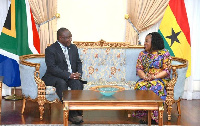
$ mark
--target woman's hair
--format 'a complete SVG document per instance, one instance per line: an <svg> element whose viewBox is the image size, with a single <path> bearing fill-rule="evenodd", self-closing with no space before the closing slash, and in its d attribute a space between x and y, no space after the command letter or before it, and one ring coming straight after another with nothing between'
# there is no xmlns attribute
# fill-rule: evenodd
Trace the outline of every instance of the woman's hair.
<svg viewBox="0 0 200 126"><path fill-rule="evenodd" d="M151 36L151 50L160 50L164 49L164 41L161 35L157 32L154 32L147 34Z"/></svg>

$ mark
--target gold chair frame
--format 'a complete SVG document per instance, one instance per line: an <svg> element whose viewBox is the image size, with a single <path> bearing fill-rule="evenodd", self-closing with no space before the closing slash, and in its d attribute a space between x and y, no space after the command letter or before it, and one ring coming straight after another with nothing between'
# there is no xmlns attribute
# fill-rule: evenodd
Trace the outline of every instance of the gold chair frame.
<svg viewBox="0 0 200 126"><path fill-rule="evenodd" d="M183 64L177 65L172 65L172 71L173 71L171 80L170 82L166 84L167 95L165 103L166 103L167 107L168 120L171 120L171 116L172 104L177 103L177 107L178 115L181 115L181 111L180 104L181 98L177 99L179 100L174 100L174 87L176 83L178 76L177 72L175 71L178 69L184 68L188 66L188 61L185 59L176 57L172 57L172 61L177 61Z"/></svg>
<svg viewBox="0 0 200 126"><path fill-rule="evenodd" d="M40 63L33 63L26 61L26 59L35 58L41 58L45 57L45 54L29 54L31 55L26 55L20 56L20 64L22 64L28 66L35 67L34 78L38 88L38 95L36 99L31 99L30 97L26 98L27 97L23 96L23 104L21 113L23 114L24 112L26 100L30 100L34 102L37 102L39 106L40 116L40 120L43 120L44 108L44 104L47 103L61 103L59 99L57 99L53 101L48 101L45 96L46 94L46 86L44 82L44 80L43 82L39 76L40 74L39 70L40 68Z"/></svg>

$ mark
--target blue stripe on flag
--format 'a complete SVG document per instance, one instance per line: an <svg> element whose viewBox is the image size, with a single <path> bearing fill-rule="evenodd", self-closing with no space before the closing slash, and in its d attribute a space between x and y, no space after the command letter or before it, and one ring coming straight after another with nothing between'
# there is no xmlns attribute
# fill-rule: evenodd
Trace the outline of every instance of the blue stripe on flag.
<svg viewBox="0 0 200 126"><path fill-rule="evenodd" d="M4 82L7 86L12 87L17 87L21 86L20 75L19 69L19 65L16 60L10 58L0 54L0 76L4 76L3 84Z"/></svg>

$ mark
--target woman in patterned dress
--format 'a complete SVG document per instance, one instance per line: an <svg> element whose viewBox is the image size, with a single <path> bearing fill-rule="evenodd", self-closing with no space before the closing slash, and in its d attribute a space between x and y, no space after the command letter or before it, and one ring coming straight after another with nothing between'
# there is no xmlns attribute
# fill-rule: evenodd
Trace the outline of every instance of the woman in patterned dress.
<svg viewBox="0 0 200 126"><path fill-rule="evenodd" d="M151 33L150 33L146 36L144 46L144 50L140 52L139 56L138 56L136 68L137 73L136 74L141 78L136 82L135 89L136 90L151 90L159 96L164 100L166 99L167 92L166 91L166 83L168 83L170 79L171 63L171 59L170 54L168 50L164 48L164 43L163 39L159 33L157 32L153 32ZM140 118L146 115L147 115L147 111L135 111L132 116L140 117ZM158 110L157 112L156 110L152 112L152 123L154 119L157 123L158 121ZM147 123L147 121L145 120L140 120L140 123Z"/></svg>

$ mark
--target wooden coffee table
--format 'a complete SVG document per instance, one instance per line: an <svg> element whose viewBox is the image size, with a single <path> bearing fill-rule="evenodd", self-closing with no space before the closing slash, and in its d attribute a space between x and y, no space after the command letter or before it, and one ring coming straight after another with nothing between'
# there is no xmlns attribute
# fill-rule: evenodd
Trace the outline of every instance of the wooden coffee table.
<svg viewBox="0 0 200 126"><path fill-rule="evenodd" d="M152 91L132 90L126 90L119 92L116 93L112 96L107 97L102 95L98 92L97 92L90 90L68 90L63 92L63 112L64 126L68 126L68 122L69 110L148 110L148 125L151 125L151 111L154 110L158 110L159 116L159 126L163 126L163 112L164 108L163 107L163 103L164 101Z"/></svg>

